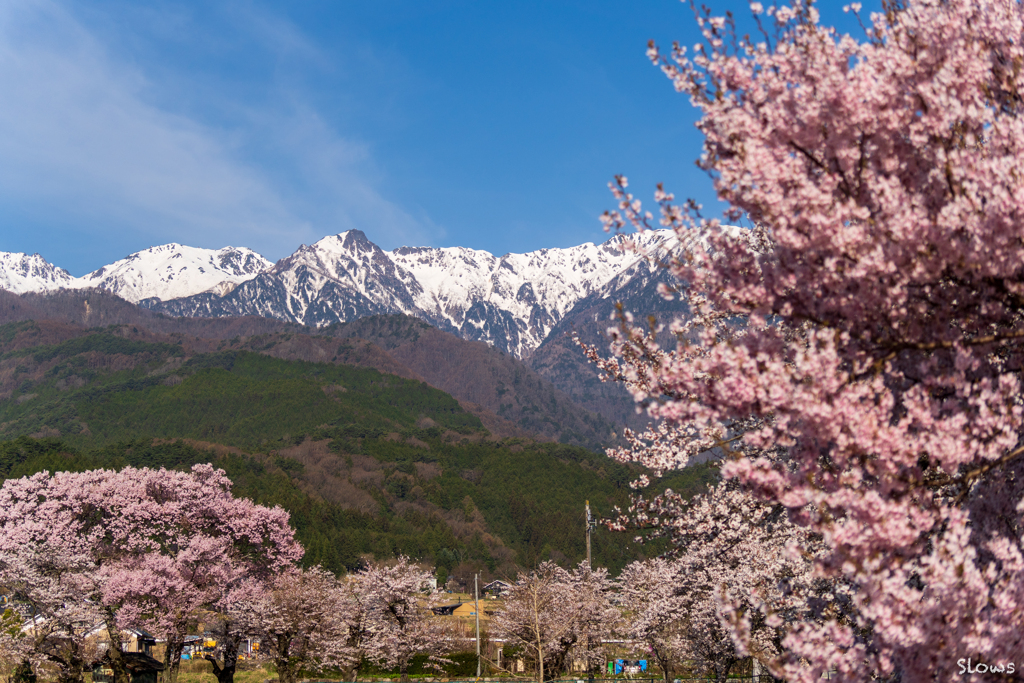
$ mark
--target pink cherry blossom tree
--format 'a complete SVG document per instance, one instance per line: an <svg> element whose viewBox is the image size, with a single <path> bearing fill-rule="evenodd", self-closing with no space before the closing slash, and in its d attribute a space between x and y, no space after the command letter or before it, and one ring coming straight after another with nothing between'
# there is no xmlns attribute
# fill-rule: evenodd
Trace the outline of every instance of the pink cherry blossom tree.
<svg viewBox="0 0 1024 683"><path fill-rule="evenodd" d="M531 654L537 663L537 682L542 683L546 678L545 663L550 664L557 655L558 643L571 631L571 621L568 617L570 596L568 591L569 581L568 572L552 562L544 562L531 574L521 574L509 590L504 593L502 607L494 615L491 624L496 634L509 645Z"/></svg>
<svg viewBox="0 0 1024 683"><path fill-rule="evenodd" d="M70 557L43 551L15 555L0 554L0 582L16 601L15 611L23 621L20 625L23 644L29 647L30 659L50 664L56 668L58 680L62 683L78 682L82 680L88 647L85 641L85 633L99 621L99 612L89 599L98 596L98 584L94 569L88 557Z"/></svg>
<svg viewBox="0 0 1024 683"><path fill-rule="evenodd" d="M84 663L84 632L105 617L101 606L102 590L105 580L93 549L101 540L102 534L80 535L76 526L71 523L73 505L67 506L66 496L78 488L68 476L49 477L47 472L28 478L5 481L0 489L0 585L14 597L13 610L18 619L29 622L15 642L25 655L24 662L32 666L47 662L56 666L59 678L81 682Z"/></svg>
<svg viewBox="0 0 1024 683"><path fill-rule="evenodd" d="M89 650L85 638L87 631L100 621L100 613L93 601L99 597L100 581L91 557L65 554L45 545L25 548L16 553L0 549L0 591L12 598L13 604L4 620L3 648L8 651L2 655L23 662L23 668L45 663L55 667L59 683L81 683Z"/></svg>
<svg viewBox="0 0 1024 683"><path fill-rule="evenodd" d="M437 591L429 588L431 573L420 569L404 556L392 564L376 563L371 565L351 578L365 614L365 636L361 641L366 658L386 668L399 670L402 681L408 681L408 669L414 655L428 653L428 665L439 669L447 661L443 655L452 652L456 645L455 634L446 623L432 617L431 608L440 604L441 596Z"/></svg>
<svg viewBox="0 0 1024 683"><path fill-rule="evenodd" d="M287 513L279 508L270 509L231 495L231 483L222 471L201 464L186 472L126 468L118 473L127 489L120 500L107 505L111 514L119 516L134 544L106 567L108 580L104 593L107 604L119 605L118 618L121 625L142 626L166 637L166 682L176 681L185 635L202 614L212 609L227 610L235 602L266 586L277 573L292 566L302 555L302 549L294 539ZM224 667L214 665L223 682L233 679L232 657L226 658ZM231 627L221 633L222 641L230 640L225 651L230 655L238 635Z"/></svg>
<svg viewBox="0 0 1024 683"><path fill-rule="evenodd" d="M715 447L727 459L722 473L765 501L784 505L792 520L822 538L828 551L813 558L815 574L851 585L854 605L846 612L796 618L771 664L773 673L794 680L815 681L830 668L840 680L898 677L905 681L955 680L963 658L1001 671L1023 651L1024 557L1021 538L1024 484L1020 377L1024 334L1024 183L1024 4L999 0L882 0L883 12L871 15L860 40L822 26L810 2L771 8L750 4L764 32L754 40L736 34L731 18L697 13L706 40L692 52L676 44L667 55L652 45L648 55L704 114L698 125L706 140L701 161L735 218L746 216L756 226L739 237L700 220L695 204L680 206L661 187L655 194L662 226L675 230L683 247L666 265L681 283L663 294L685 297L693 316L670 325L679 342L672 350L659 347L647 330L624 321L613 347L620 358L603 363L606 374L624 380L660 425L636 439L647 444L633 454L657 470L684 465L697 452ZM619 178L613 185L620 207L603 218L609 228L653 228L655 221ZM735 636L749 639L751 613L735 613Z"/></svg>
<svg viewBox="0 0 1024 683"><path fill-rule="evenodd" d="M31 683L34 676L31 659L33 652L32 643L22 631L24 620L21 615L8 606L0 614L0 679L8 683Z"/></svg>
<svg viewBox="0 0 1024 683"><path fill-rule="evenodd" d="M261 656L268 658L275 664L281 683L296 683L300 670L318 671L329 667L344 666L350 667L359 661L360 652L349 645L349 619L358 606L351 598L351 592L344 589L333 575L318 567L288 571L279 576L267 591L237 604L231 615L243 630L259 639Z"/></svg>
<svg viewBox="0 0 1024 683"><path fill-rule="evenodd" d="M613 603L617 586L604 568L593 569L584 561L569 572L568 592L571 596L569 617L572 628L561 638L557 651L562 655L554 661L554 669L570 672L575 664L580 664L589 672L599 671L606 658L604 640L618 631L621 625L621 612Z"/></svg>
<svg viewBox="0 0 1024 683"><path fill-rule="evenodd" d="M343 644L350 656L348 662L339 666L348 679L355 681L360 666L367 655L367 644L371 637L369 607L371 591L367 591L357 574L349 574L339 584L346 606L346 610L344 622L345 630L342 637Z"/></svg>
<svg viewBox="0 0 1024 683"><path fill-rule="evenodd" d="M5 482L0 490L0 550L25 560L45 549L47 556L65 564L82 557L75 571L63 575L62 581L94 586L95 595L80 597L76 604L91 596L111 634L109 656L118 683L126 683L128 675L120 653L120 629L125 626L151 626L168 637L168 672L172 680L180 660L180 638L199 610L229 603L301 558L301 548L295 541L284 510L265 508L231 496L231 484L222 471L199 464L189 472L127 468L117 472L102 470L80 473L45 473Z"/></svg>

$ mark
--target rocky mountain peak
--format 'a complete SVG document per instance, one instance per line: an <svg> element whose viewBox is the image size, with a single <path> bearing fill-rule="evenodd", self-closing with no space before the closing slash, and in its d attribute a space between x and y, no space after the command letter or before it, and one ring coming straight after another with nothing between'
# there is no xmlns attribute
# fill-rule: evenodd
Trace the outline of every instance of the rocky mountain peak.
<svg viewBox="0 0 1024 683"><path fill-rule="evenodd" d="M17 293L21 293L52 290L70 286L74 279L67 271L51 264L37 253L30 255L23 253L0 252L0 288Z"/></svg>

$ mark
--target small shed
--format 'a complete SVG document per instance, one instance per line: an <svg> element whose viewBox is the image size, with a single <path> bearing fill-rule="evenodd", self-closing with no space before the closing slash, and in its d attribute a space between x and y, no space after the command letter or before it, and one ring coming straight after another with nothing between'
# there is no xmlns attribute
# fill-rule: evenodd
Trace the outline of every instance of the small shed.
<svg viewBox="0 0 1024 683"><path fill-rule="evenodd" d="M476 616L476 611L474 602L466 602L458 606L452 613L454 616L461 617L472 618ZM480 604L480 619L484 621L488 620L493 611L485 609L490 605L481 599Z"/></svg>
<svg viewBox="0 0 1024 683"><path fill-rule="evenodd" d="M124 652L122 655L130 675L131 683L157 683L158 675L164 668L163 664L149 655L139 652ZM93 665L92 674L93 683L113 683L114 679L108 652L98 661Z"/></svg>
<svg viewBox="0 0 1024 683"><path fill-rule="evenodd" d="M441 616L452 616L464 618L472 618L476 616L475 603L470 601L440 606L432 608L433 614ZM481 620L485 620L489 619L492 612L485 609L488 605L485 601L480 601L480 616Z"/></svg>
<svg viewBox="0 0 1024 683"><path fill-rule="evenodd" d="M452 615L463 603L454 603L456 604L438 606L432 608L432 612L436 615L441 616Z"/></svg>

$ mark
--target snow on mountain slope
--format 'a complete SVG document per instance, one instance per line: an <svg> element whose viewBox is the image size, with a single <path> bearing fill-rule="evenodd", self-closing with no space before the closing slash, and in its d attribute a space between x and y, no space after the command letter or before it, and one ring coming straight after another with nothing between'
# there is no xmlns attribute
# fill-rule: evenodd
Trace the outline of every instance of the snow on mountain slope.
<svg viewBox="0 0 1024 683"><path fill-rule="evenodd" d="M476 302L489 300L493 290L492 277L499 264L499 260L489 252L460 247L442 248L420 247L402 247L387 253L392 260L416 279L421 289L416 299L417 306L457 325L464 321L464 312Z"/></svg>
<svg viewBox="0 0 1024 683"><path fill-rule="evenodd" d="M654 254L677 240L671 231L649 231L641 235L615 235L605 242L497 256L485 251L462 248L403 247L389 252L381 249L358 230L351 230L300 248L274 265L249 249L228 247L217 251L172 244L146 249L76 280L40 258L10 253L0 264L0 287L21 292L70 287L99 287L142 306L174 315L207 317L260 316L321 327L370 315L401 313L418 317L439 328L471 340L482 341L522 359L534 351L581 301L594 297L605 299L634 281L651 279L655 267L621 245L631 238ZM703 242L707 234L694 231L686 240Z"/></svg>
<svg viewBox="0 0 1024 683"><path fill-rule="evenodd" d="M0 252L0 288L17 293L48 291L70 286L74 279L67 271L51 264L38 254L29 255L22 253Z"/></svg>
<svg viewBox="0 0 1024 683"><path fill-rule="evenodd" d="M619 248L626 238L617 236L601 244L586 243L575 247L546 249L520 254L506 254L498 258L488 252L463 248L401 248L390 252L391 258L414 276L422 287L422 294L416 297L417 307L429 316L445 321L471 338L497 343L496 336L505 337L512 353L520 357L537 347L568 310L639 259L639 255ZM507 313L517 322L516 329L489 330L488 319L496 311ZM639 237L641 244L649 246L673 239L666 231L650 232Z"/></svg>
<svg viewBox="0 0 1024 683"><path fill-rule="evenodd" d="M422 290L415 278L394 263L391 257L358 230L351 230L340 234L326 237L310 246L303 245L295 253L279 262L272 271L289 293L287 308L296 321L321 326L349 319L359 311L415 313L414 297Z"/></svg>
<svg viewBox="0 0 1024 683"><path fill-rule="evenodd" d="M495 256L485 251L462 248L403 247L386 253L358 230L351 230L299 248L294 254L278 262L274 267L221 296L210 293L160 301L144 300L140 304L173 315L218 317L248 315L269 317L321 327L369 315L400 313L415 316L466 339L485 342L522 359L530 354L580 300L592 296L623 272L648 272L652 268L636 253L621 248L626 239L636 239L644 248L655 251L676 239L671 231L651 231L639 236L618 235L601 244L588 243L574 247Z"/></svg>
<svg viewBox="0 0 1024 683"><path fill-rule="evenodd" d="M104 289L134 303L151 298L162 300L183 298L212 290L222 296L239 284L251 279L272 266L271 262L248 248L227 247L217 250L197 248L171 243L137 252L75 280L69 287Z"/></svg>

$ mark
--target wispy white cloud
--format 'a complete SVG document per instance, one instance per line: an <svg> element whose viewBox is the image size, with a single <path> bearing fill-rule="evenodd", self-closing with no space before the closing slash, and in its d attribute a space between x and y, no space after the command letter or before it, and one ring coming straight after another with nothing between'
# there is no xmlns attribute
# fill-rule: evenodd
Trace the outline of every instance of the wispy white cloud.
<svg viewBox="0 0 1024 683"><path fill-rule="evenodd" d="M427 241L433 229L425 219L414 217L382 194L383 176L375 169L370 148L339 135L294 88L281 92L282 105L269 110L228 102L220 109L246 112L232 121L215 124L167 107L167 92L152 98L155 85L144 67L112 53L98 36L59 3L48 0L6 0L0 8L0 203L45 216L73 217L80 232L108 239L112 233L145 233L152 243L175 241L201 246L246 245L277 258L327 233L358 227L383 243ZM314 60L320 54L296 29L252 11L252 39ZM271 150L270 158L285 167L270 168L255 150Z"/></svg>

